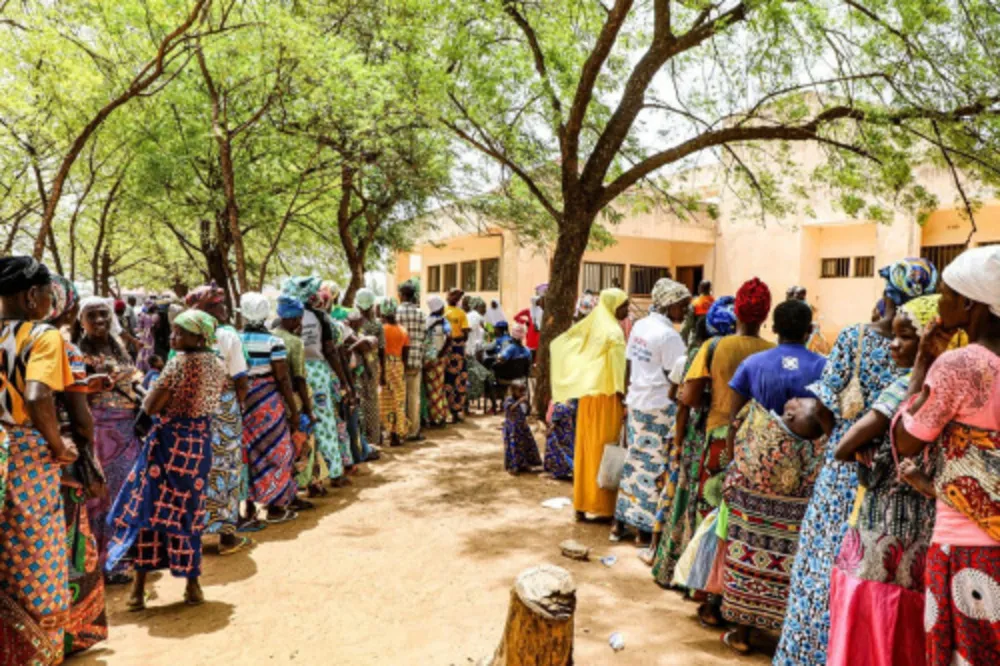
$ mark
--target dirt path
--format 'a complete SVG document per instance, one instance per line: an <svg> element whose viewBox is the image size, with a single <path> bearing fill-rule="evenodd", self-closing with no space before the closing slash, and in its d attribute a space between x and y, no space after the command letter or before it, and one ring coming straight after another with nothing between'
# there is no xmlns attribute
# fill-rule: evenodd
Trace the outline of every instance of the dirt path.
<svg viewBox="0 0 1000 666"><path fill-rule="evenodd" d="M512 478L503 471L499 420L481 418L433 435L433 440L388 452L368 476L339 491L294 523L278 526L259 534L260 545L250 553L226 557L206 556L203 583L208 603L195 609L181 605L182 582L169 576L156 578L149 610L139 613L124 612L125 589L115 587L108 596L112 636L105 646L67 662L73 666L88 664L175 666L191 664L324 664L412 666L469 665L493 651L503 626L511 583L521 570L546 561L568 568L578 583L576 664L657 665L765 664L766 657L737 658L719 643L719 632L701 629L694 618L694 606L657 587L629 544L609 544L607 525L575 525L571 508L552 510L539 505L547 497L571 495L572 485L531 475ZM619 559L613 567L562 559L557 544L572 537L594 548L596 555L615 554ZM624 633L627 649L615 655L606 642L613 630Z"/></svg>

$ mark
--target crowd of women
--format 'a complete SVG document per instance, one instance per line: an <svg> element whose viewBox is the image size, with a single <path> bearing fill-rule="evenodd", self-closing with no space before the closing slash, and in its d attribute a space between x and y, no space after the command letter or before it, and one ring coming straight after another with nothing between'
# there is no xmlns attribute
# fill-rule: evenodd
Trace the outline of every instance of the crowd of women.
<svg viewBox="0 0 1000 666"><path fill-rule="evenodd" d="M629 297L618 288L602 291L593 310L552 343L551 379L553 398L546 451L570 459L577 521L610 520L612 542L634 535L657 583L695 602L701 624L725 629L721 640L739 654L770 645L777 665L988 665L1000 661L1000 247L968 249L940 274L926 259L902 259L879 272L886 285L870 321L843 329L826 357L815 352L813 314L802 289L794 286L773 310L774 345L759 335L771 312L771 290L756 278L744 283L734 296L712 297L708 286L694 300L686 287L667 278L656 282L648 315L628 327Z"/></svg>
<svg viewBox="0 0 1000 666"><path fill-rule="evenodd" d="M225 556L254 545L253 533L291 520L381 456L380 447L423 439L422 429L463 421L474 401L504 416L504 467L513 474L540 467L556 478L572 480L577 521L610 521L612 542L634 536L657 584L692 599L702 625L725 628L724 644L743 654L777 636L775 664L1000 664L1000 247L967 250L942 272L923 259L904 259L880 271L886 286L870 321L843 330L827 356L816 353L814 313L797 286L773 310L769 287L754 277L731 296L714 297L706 283L696 297L669 277L656 282L648 315L634 321L628 295L618 288L580 297L573 326L551 343L551 394L543 456L532 433L528 395L545 302L545 284L509 324L502 307L456 290L421 301L418 281L400 284L397 301L360 289L349 310L332 284L311 275L286 279L275 304L258 292L241 295L237 330L223 290L210 283L179 298L150 298L140 307L77 294L74 284L27 257L0 257L0 636L5 664L54 664L107 638L104 585L131 582L128 609L145 608L147 572L164 569L187 581L184 602L199 605L203 552ZM770 316L776 345L760 335Z"/></svg>
<svg viewBox="0 0 1000 666"><path fill-rule="evenodd" d="M380 458L379 447L422 439L421 429L461 421L469 410L469 396L497 399L530 368L531 352L523 346L526 326L509 327L499 305L457 292L427 299L428 314L420 307L418 282L401 284L398 296L378 303L371 290L359 290L352 310L340 305L336 287L313 276L286 279L275 305L258 292L241 295L237 330L223 290L212 284L193 289L183 297L150 297L142 306L98 297L80 298L73 283L29 257L0 257L0 499L0 664L52 665L107 638L105 585L131 582L128 610L145 608L147 572L166 569L187 582L183 601L194 606L205 601L199 582L204 551L224 557L254 545L253 534L315 507L310 500L350 483L350 475L366 473L365 464Z"/></svg>

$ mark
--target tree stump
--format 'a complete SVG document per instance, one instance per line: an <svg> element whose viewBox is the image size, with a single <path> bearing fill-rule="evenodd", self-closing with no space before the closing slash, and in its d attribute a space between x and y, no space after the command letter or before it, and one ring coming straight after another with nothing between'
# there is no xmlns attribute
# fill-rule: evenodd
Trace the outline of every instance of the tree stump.
<svg viewBox="0 0 1000 666"><path fill-rule="evenodd" d="M511 591L511 599L503 637L491 660L486 660L483 666L573 666L574 615L576 606L576 588L570 573L564 569L551 565L542 565L522 572L518 577Z"/></svg>

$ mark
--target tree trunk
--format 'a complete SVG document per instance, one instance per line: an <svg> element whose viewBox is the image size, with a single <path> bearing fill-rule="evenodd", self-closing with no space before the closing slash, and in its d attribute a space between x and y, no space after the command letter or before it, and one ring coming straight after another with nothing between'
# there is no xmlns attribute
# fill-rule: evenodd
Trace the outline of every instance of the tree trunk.
<svg viewBox="0 0 1000 666"><path fill-rule="evenodd" d="M246 263L242 232L239 226L239 212L236 194L234 168L232 160L232 146L228 135L219 141L220 155L220 165L224 192L226 200L226 217L229 227L229 232L235 257L236 267L236 280L240 293L244 293L248 291Z"/></svg>
<svg viewBox="0 0 1000 666"><path fill-rule="evenodd" d="M549 346L553 340L568 329L571 325L579 288L579 277L582 260L595 216L580 212L573 215L567 210L552 257L548 290L545 297L543 322L537 360L539 371L535 392L536 414L546 414L551 394Z"/></svg>
<svg viewBox="0 0 1000 666"><path fill-rule="evenodd" d="M345 307L349 307L353 306L355 296L358 290L364 287L364 276L365 270L363 258L349 258L349 263L351 271L351 278L343 295L342 302Z"/></svg>
<svg viewBox="0 0 1000 666"><path fill-rule="evenodd" d="M511 592L511 598L503 637L492 658L484 662L484 666L573 666L574 615L576 607L576 588L571 575L564 569L551 565L542 565L522 572L518 577Z"/></svg>

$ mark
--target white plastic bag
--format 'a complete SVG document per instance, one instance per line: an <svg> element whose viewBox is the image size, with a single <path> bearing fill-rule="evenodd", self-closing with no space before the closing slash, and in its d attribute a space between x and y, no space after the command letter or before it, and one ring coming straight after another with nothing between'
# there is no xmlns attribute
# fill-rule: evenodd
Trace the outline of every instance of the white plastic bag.
<svg viewBox="0 0 1000 666"><path fill-rule="evenodd" d="M598 487L607 490L617 490L621 480L627 449L624 445L624 429L619 441L605 444L600 467L597 478Z"/></svg>

